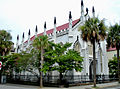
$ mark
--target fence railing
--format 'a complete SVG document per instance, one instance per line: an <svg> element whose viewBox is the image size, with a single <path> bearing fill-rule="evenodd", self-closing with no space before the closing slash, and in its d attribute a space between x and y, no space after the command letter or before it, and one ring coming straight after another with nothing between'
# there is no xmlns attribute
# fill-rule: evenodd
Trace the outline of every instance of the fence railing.
<svg viewBox="0 0 120 89"><path fill-rule="evenodd" d="M34 75L7 75L7 82L12 83L28 84L39 85L40 80L39 82L39 80L40 78ZM62 81L65 85L65 83L70 84L86 83L93 83L93 76L85 75L73 75L75 76L71 75L66 75L68 76L63 76ZM51 86L55 85L59 85L60 80L58 79L60 79L58 75L53 75L55 76L51 75L53 76L48 75L44 75L43 78L43 84L46 85L51 85ZM97 82L97 83L101 83L105 82L114 81L118 80L118 77L115 75L98 75L96 76Z"/></svg>

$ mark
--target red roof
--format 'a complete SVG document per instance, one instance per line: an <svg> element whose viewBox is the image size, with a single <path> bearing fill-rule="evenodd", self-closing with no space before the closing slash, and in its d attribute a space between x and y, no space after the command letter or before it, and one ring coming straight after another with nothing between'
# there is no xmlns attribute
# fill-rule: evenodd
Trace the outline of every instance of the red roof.
<svg viewBox="0 0 120 89"><path fill-rule="evenodd" d="M69 28L69 23L65 23L67 24L64 24L60 26L56 27L57 31L61 31L61 30ZM77 20L72 21L72 26L76 25L80 20L81 19L77 19ZM49 34L53 33L53 29L55 28L48 30L47 29L46 33ZM31 41L35 39L35 35L30 38ZM43 35L43 31L42 33L40 33L36 36L40 36ZM24 42L27 43L27 41Z"/></svg>

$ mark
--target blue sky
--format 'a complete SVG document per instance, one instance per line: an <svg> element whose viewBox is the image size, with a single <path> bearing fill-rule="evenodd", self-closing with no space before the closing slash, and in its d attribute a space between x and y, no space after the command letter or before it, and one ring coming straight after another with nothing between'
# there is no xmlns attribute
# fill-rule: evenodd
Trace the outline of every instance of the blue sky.
<svg viewBox="0 0 120 89"><path fill-rule="evenodd" d="M33 36L35 32L35 26L38 25L38 31L39 33L43 31L44 23L46 20L47 24L47 30L54 27L53 23L53 19L55 15L57 19L57 26L61 25L67 22L68 22L68 15L70 10L72 13L73 20L80 18L81 6L81 0L0 0L0 29L4 29L8 31L12 34L13 40L13 42L17 43L16 42L16 38L19 33L20 39L21 42L22 33L25 32L25 39L27 39L28 35L28 30L31 29L31 36ZM84 10L87 6L89 10L89 14L92 15L91 13L92 7L93 6L95 7L96 15L97 17L98 15L101 19L104 18L106 19L106 24L108 25L113 24L117 22L118 24L120 21L120 9L119 11L120 5L120 0L84 0Z"/></svg>

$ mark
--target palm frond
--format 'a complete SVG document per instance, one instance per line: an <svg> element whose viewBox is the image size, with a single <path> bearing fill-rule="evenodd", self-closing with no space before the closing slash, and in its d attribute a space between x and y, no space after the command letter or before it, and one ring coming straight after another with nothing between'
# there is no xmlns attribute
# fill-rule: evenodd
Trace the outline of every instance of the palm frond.
<svg viewBox="0 0 120 89"><path fill-rule="evenodd" d="M106 27L104 23L104 20L100 20L97 18L89 18L86 22L85 20L85 24L79 27L79 32L81 30L82 33L81 36L82 37L84 41L88 42L89 40L92 44L94 38L96 41L97 42L101 40L104 40L106 36Z"/></svg>

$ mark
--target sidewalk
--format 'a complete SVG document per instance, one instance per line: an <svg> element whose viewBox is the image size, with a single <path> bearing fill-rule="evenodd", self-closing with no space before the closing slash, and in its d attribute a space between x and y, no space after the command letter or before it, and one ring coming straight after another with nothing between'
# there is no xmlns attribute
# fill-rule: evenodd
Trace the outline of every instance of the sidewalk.
<svg viewBox="0 0 120 89"><path fill-rule="evenodd" d="M50 87L45 87L41 89L94 89L93 86L94 85L86 85L84 86L77 86L66 88L62 88ZM110 82L112 83L107 83L97 84L98 89L108 87L116 86L120 85L120 84L117 83L119 82ZM40 89L39 87L38 89Z"/></svg>
<svg viewBox="0 0 120 89"><path fill-rule="evenodd" d="M0 84L0 89L40 89L42 88L39 88L39 86L26 85L14 84ZM95 89L91 87L93 87L93 85L83 85L81 86L75 86L67 88L63 88L53 87L43 87L42 89L91 89ZM120 84L117 83L119 82L110 82L112 83L107 83L97 84L98 89L108 87L116 86L120 86Z"/></svg>

